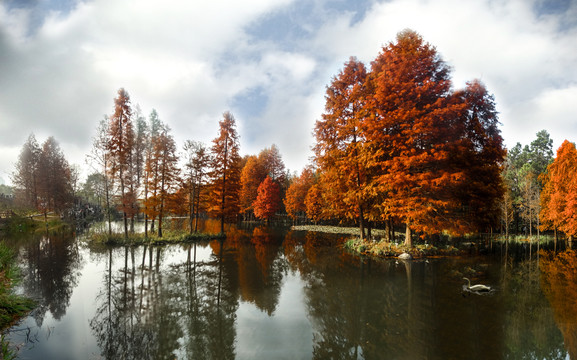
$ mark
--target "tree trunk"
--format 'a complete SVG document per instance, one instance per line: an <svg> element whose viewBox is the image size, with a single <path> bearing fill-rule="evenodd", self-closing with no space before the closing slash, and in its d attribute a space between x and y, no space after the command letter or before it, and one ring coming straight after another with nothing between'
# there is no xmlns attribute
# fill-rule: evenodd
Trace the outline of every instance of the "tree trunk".
<svg viewBox="0 0 577 360"><path fill-rule="evenodd" d="M194 205L195 195L193 190L192 189L193 185L191 184L190 188L191 190L189 193L189 233L192 234L193 232L193 227Z"/></svg>
<svg viewBox="0 0 577 360"><path fill-rule="evenodd" d="M162 236L162 226L165 197L166 196L165 185L165 172L164 165L166 164L163 164L163 168L161 180L160 199L160 206L158 218L158 237L161 238Z"/></svg>
<svg viewBox="0 0 577 360"><path fill-rule="evenodd" d="M228 148L228 133L225 139L224 153L223 170L223 184L222 189L221 210L221 234L224 234L225 209L225 202L226 180L226 176Z"/></svg>
<svg viewBox="0 0 577 360"><path fill-rule="evenodd" d="M405 245L412 248L413 247L412 240L410 225L409 221L407 221L406 226L405 241Z"/></svg>
<svg viewBox="0 0 577 360"><path fill-rule="evenodd" d="M372 238L372 223L373 222L369 221L367 223L367 240L369 240L369 242Z"/></svg>
<svg viewBox="0 0 577 360"><path fill-rule="evenodd" d="M386 219L385 222L385 241L387 242L391 242L390 231L390 224L389 219Z"/></svg>
<svg viewBox="0 0 577 360"><path fill-rule="evenodd" d="M108 222L109 236L111 236L112 235L111 224L110 201L108 176L106 173L107 169L107 165L104 166L105 175L104 180L105 178L105 185L106 205ZM106 161L105 159L105 163L106 165Z"/></svg>
<svg viewBox="0 0 577 360"><path fill-rule="evenodd" d="M124 227L125 239L129 238L128 237L128 223L127 214L125 208L125 204L124 204L123 205L123 213ZM125 199L125 191L124 184L122 166L120 169L120 173L121 193L121 202L122 200L123 204Z"/></svg>
<svg viewBox="0 0 577 360"><path fill-rule="evenodd" d="M198 230L198 223L199 213L200 195L200 181L198 184L197 196L197 200L195 212L195 219L194 232L197 232Z"/></svg>
<svg viewBox="0 0 577 360"><path fill-rule="evenodd" d="M359 206L359 215L358 213L360 232L361 240L365 240L365 234L364 221L364 217L363 210L362 206Z"/></svg>

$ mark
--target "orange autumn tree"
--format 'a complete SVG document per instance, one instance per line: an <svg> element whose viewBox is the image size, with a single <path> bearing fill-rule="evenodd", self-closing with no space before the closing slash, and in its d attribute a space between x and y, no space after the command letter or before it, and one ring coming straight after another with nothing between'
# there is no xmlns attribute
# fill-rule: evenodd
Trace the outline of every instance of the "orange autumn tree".
<svg viewBox="0 0 577 360"><path fill-rule="evenodd" d="M307 167L302 171L300 176L294 179L288 188L285 196L284 203L288 216L295 220L297 219L300 214L306 214L305 199L310 188L315 182L315 176L313 170Z"/></svg>
<svg viewBox="0 0 577 360"><path fill-rule="evenodd" d="M280 186L285 182L285 168L278 147L273 144L270 148L266 148L261 151L258 156L253 155L246 157L246 162L241 171L240 184L240 211L247 220L251 218L254 213L254 209L253 204L257 198L259 185L264 181L267 176L270 176L272 180ZM282 195L283 190L282 187L279 187Z"/></svg>
<svg viewBox="0 0 577 360"><path fill-rule="evenodd" d="M256 155L252 155L247 158L246 163L241 172L240 181L241 188L240 191L240 210L247 221L254 212L253 204L258 196L258 190L259 186L266 177L266 173L264 168Z"/></svg>
<svg viewBox="0 0 577 360"><path fill-rule="evenodd" d="M544 188L541 195L541 211L540 215L542 224L545 229L554 228L563 231L568 237L570 241L577 235L577 151L574 144L566 140L557 151L557 155L553 162L547 168L547 174L544 178Z"/></svg>
<svg viewBox="0 0 577 360"><path fill-rule="evenodd" d="M278 184L272 180L270 176L267 176L263 182L259 185L257 198L253 204L254 213L257 218L269 221L280 208L281 199L280 198L280 188Z"/></svg>
<svg viewBox="0 0 577 360"><path fill-rule="evenodd" d="M356 220L359 225L361 237L365 238L365 211L368 205L366 190L368 176L364 148L364 135L361 130L361 125L366 115L364 100L366 96L366 86L367 72L364 64L351 57L341 72L333 79L331 84L326 91L326 98L325 112L322 116L322 120L316 122L314 133L317 142L314 147L315 161L320 173L320 182L325 190L323 194L329 207L327 211L331 212L334 217Z"/></svg>
<svg viewBox="0 0 577 360"><path fill-rule="evenodd" d="M359 223L362 235L365 219L385 223L389 239L392 220L406 223L405 244L412 246L412 232L416 231L423 236L447 231L453 234L462 234L488 228L495 224L499 200L504 193L500 173L505 154L500 133L494 98L479 81L469 82L464 90L453 92L449 68L434 48L413 30L405 30L398 34L396 41L388 44L371 64L371 71L367 73L363 65L352 57L327 89L325 114L315 125L315 161L319 171L319 183L312 193L317 203L324 203L321 213L324 218L354 219Z"/></svg>
<svg viewBox="0 0 577 360"><path fill-rule="evenodd" d="M309 189L305 198L305 204L307 217L312 220L316 223L323 218L323 207L324 203L321 190L319 184L313 184Z"/></svg>
<svg viewBox="0 0 577 360"><path fill-rule="evenodd" d="M455 143L459 138L460 130L456 121L464 105L454 100L451 89L450 70L441 58L434 47L427 43L414 31L406 30L398 34L396 43L387 44L372 65L371 81L374 92L369 102L370 118L363 123L368 145L374 152L369 165L381 174L375 182L375 189L383 198L381 205L385 214L396 217L406 224L405 244L412 246L411 233L415 231L430 233L439 232L451 201L449 188L453 187L460 179L461 174L451 166L451 154L458 149Z"/></svg>
<svg viewBox="0 0 577 360"><path fill-rule="evenodd" d="M211 206L209 210L210 214L221 219L221 233L224 233L224 224L226 220L231 220L236 219L240 209L239 199L240 185L240 167L239 142L236 130L236 123L233 114L227 111L223 114L223 118L219 123L219 136L213 140L213 145L211 149L212 159L212 169L210 176L212 183L212 187Z"/></svg>

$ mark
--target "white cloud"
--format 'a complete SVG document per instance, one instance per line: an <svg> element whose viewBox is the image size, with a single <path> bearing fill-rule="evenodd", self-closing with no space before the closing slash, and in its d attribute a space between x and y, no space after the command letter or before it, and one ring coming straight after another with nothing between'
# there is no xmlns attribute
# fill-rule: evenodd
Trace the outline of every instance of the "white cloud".
<svg viewBox="0 0 577 360"><path fill-rule="evenodd" d="M82 163L90 145L90 138L103 114L111 112L116 90L123 86L147 116L153 107L171 127L179 144L187 138L209 142L215 136L223 111L230 109L238 120L242 153L255 153L274 143L278 145L288 167L298 171L309 160L314 122L323 111L325 87L350 56L356 56L367 64L376 57L382 45L394 40L396 33L411 27L437 48L446 61L454 68L455 85L461 88L468 79L481 78L496 97L506 142L511 147L517 140L528 144L539 129L547 128L560 145L559 135L577 141L577 112L573 102L577 80L577 28L568 14L576 14L576 4L562 12L535 13L532 2L523 0L494 1L424 0L404 0L355 2L323 1L312 5L304 0L197 1L96 0L80 3L68 12L54 11L44 14L43 23L37 23L33 10L0 8L0 147L4 149L0 165L0 174L11 171L20 147L31 131L41 141L51 134L56 137L72 163Z"/></svg>
<svg viewBox="0 0 577 360"><path fill-rule="evenodd" d="M350 23L351 15L346 14L325 25L314 40L314 45L330 59L339 59L338 68L349 56L354 55L367 64L376 57L382 46L394 39L396 33L405 28L411 28L417 31L440 52L441 56L453 67L453 79L456 87L463 87L466 81L479 77L495 95L503 126L506 143L511 147L517 141L530 142L537 131L546 128L553 134L561 127L571 131L568 135L577 138L576 128L565 126L577 120L576 108L548 100L550 88L557 89L574 86L577 82L577 28L571 28L560 31L565 20L564 14L542 16L534 12L532 1L512 0L503 2L481 1L438 0L434 1L406 0L376 3L364 19L351 27ZM537 119L534 111L525 111L529 108L537 108L542 119ZM558 117L545 116L558 113ZM543 123L543 117L551 119ZM332 69L333 75L339 69ZM577 9L575 3L571 11Z"/></svg>

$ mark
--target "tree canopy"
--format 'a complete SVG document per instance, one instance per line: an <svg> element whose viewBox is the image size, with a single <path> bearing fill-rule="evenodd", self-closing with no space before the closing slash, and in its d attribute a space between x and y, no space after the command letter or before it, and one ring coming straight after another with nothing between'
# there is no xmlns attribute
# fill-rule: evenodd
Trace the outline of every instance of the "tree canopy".
<svg viewBox="0 0 577 360"><path fill-rule="evenodd" d="M494 100L480 81L471 81L464 90L453 91L449 68L432 45L426 43L420 35L409 29L398 34L396 41L388 44L371 64L371 71L367 73L363 64L352 57L327 89L325 114L315 125L315 161L320 174L320 189L328 207L323 216L338 216L358 220L362 231L365 213L373 221L386 221L393 219L405 223L407 230L406 243L410 245L412 230L428 235L445 230L457 234L471 232L493 224L495 220L491 213L496 209L503 192L499 170L505 154L499 129Z"/></svg>

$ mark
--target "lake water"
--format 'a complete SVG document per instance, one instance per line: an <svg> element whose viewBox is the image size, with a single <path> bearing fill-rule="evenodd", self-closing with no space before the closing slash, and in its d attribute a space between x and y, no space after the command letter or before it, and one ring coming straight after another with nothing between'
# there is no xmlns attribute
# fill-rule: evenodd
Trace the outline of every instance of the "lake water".
<svg viewBox="0 0 577 360"><path fill-rule="evenodd" d="M577 354L577 315L563 307L576 305L576 292L543 276L533 252L530 260L528 252L506 260L499 250L488 256L464 258L417 260L409 262L360 258L347 253L338 246L344 240L336 235L258 228L248 230L231 230L226 241L156 247L92 247L75 237L48 236L8 241L17 249L23 275L19 291L37 300L39 307L9 331L7 338L18 348L20 359L470 359L567 359ZM491 285L495 290L485 296L463 291L464 275L476 283ZM561 298L573 296L568 303Z"/></svg>

